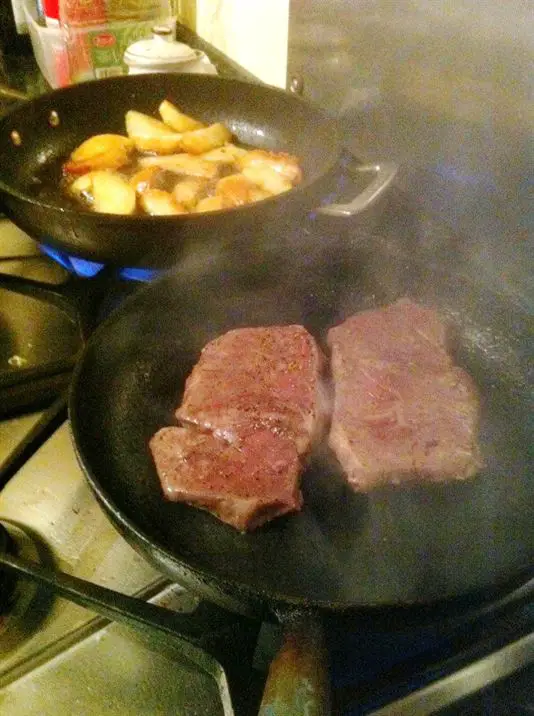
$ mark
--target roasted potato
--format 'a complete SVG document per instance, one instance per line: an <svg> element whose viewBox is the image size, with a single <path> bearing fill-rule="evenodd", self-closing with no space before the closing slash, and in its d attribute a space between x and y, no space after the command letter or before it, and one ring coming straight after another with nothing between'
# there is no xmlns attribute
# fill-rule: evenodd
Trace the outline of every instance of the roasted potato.
<svg viewBox="0 0 534 716"><path fill-rule="evenodd" d="M159 106L158 110L163 122L175 131L180 133L203 128L205 125L201 122L183 113L174 105L169 100L164 100Z"/></svg>
<svg viewBox="0 0 534 716"><path fill-rule="evenodd" d="M176 215L187 213L187 209L176 201L171 193L158 189L148 189L140 195L140 203L144 211L151 216Z"/></svg>
<svg viewBox="0 0 534 716"><path fill-rule="evenodd" d="M197 155L202 154L216 148L220 147L230 141L231 134L227 127L221 123L216 123L207 127L183 133L181 136L180 147L185 152Z"/></svg>
<svg viewBox="0 0 534 716"><path fill-rule="evenodd" d="M299 165L297 157L284 153L276 153L258 149L247 151L236 157L237 163L242 170L246 168L260 168L269 167L293 184L299 183L302 178L302 172Z"/></svg>
<svg viewBox="0 0 534 716"><path fill-rule="evenodd" d="M231 143L227 143L220 147L211 150L200 155L203 159L217 163L228 165L234 164L239 157L247 153L246 150L239 147Z"/></svg>
<svg viewBox="0 0 534 716"><path fill-rule="evenodd" d="M230 129L220 122L207 126L198 119L186 114L166 98L158 106L160 119L135 110L125 113L126 136L115 134L102 134L91 137L74 150L64 165L64 191L97 211L122 214L141 213L157 216L209 211L238 207L265 199L289 190L303 178L297 158L291 154L260 149L246 149L233 143Z"/></svg>
<svg viewBox="0 0 534 716"><path fill-rule="evenodd" d="M119 174L111 170L95 170L80 177L73 182L70 187L71 194L87 201L95 212L126 215L134 214L136 206L136 193L129 183Z"/></svg>
<svg viewBox="0 0 534 716"><path fill-rule="evenodd" d="M200 177L188 177L178 181L173 190L173 196L176 201L190 210L194 207L206 191L207 180Z"/></svg>
<svg viewBox="0 0 534 716"><path fill-rule="evenodd" d="M141 194L148 189L153 188L152 185L153 181L160 171L159 167L155 166L149 166L141 169L129 178L129 183L134 189L137 195Z"/></svg>
<svg viewBox="0 0 534 716"><path fill-rule="evenodd" d="M63 166L64 172L75 175L81 174L98 169L117 169L127 164L134 146L133 142L130 138L115 134L101 134L93 136L86 140L72 152L69 159Z"/></svg>
<svg viewBox="0 0 534 716"><path fill-rule="evenodd" d="M223 204L223 200L221 196L215 196L210 196L200 200L194 209L194 213L198 213L219 210L224 208Z"/></svg>
<svg viewBox="0 0 534 716"><path fill-rule="evenodd" d="M272 194L258 186L254 186L251 190L249 196L251 202L255 202L263 200L273 196Z"/></svg>
<svg viewBox="0 0 534 716"><path fill-rule="evenodd" d="M187 154L172 154L172 155L153 157L144 157L140 158L139 162L142 167L151 167L155 166L174 173L211 179L215 178L218 173L218 168L216 164L208 161L196 156L191 156Z"/></svg>
<svg viewBox="0 0 534 716"><path fill-rule="evenodd" d="M158 154L172 154L180 149L182 135L173 131L164 123L157 119L136 111L131 110L126 113L125 119L126 129L128 135L134 143L137 150L141 152L154 152Z"/></svg>
<svg viewBox="0 0 534 716"><path fill-rule="evenodd" d="M245 177L270 194L274 195L289 191L293 186L291 182L269 166L268 165L253 167L247 167L243 169L242 173Z"/></svg>
<svg viewBox="0 0 534 716"><path fill-rule="evenodd" d="M240 206L251 202L250 192L258 187L251 181L241 174L234 174L222 178L218 181L215 189L215 193L222 198L223 208Z"/></svg>
<svg viewBox="0 0 534 716"><path fill-rule="evenodd" d="M82 175L77 178L68 185L68 191L71 196L77 199L80 199L88 203L92 204L93 198L91 191L92 189L92 181L91 172Z"/></svg>

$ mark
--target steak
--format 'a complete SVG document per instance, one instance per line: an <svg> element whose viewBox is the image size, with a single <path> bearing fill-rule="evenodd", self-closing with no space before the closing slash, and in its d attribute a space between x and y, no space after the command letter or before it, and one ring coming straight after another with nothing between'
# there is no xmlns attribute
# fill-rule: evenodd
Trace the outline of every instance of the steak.
<svg viewBox="0 0 534 716"><path fill-rule="evenodd" d="M184 426L163 428L150 440L150 447L165 497L170 500L185 502L209 511L223 521L242 531L251 530L278 516L301 509L300 477L304 460L321 428L325 414L321 376L323 359L315 341L301 325L235 329L208 343L187 380L182 403L175 413Z"/></svg>
<svg viewBox="0 0 534 716"><path fill-rule="evenodd" d="M186 383L182 404L175 413L180 421L193 424L231 442L238 440L241 432L250 428L266 427L273 431L293 437L300 456L308 453L315 438L321 431L325 414L321 373L323 358L314 339L301 325L233 329L207 344Z"/></svg>
<svg viewBox="0 0 534 716"><path fill-rule="evenodd" d="M225 522L242 531L255 529L265 522L283 514L300 509L302 500L299 484L301 464L293 441L285 436L276 434L265 428L242 435L238 445L227 442L208 433L203 433L196 428L164 427L149 442L165 496L168 500L186 502L209 511Z"/></svg>
<svg viewBox="0 0 534 716"><path fill-rule="evenodd" d="M328 340L332 355L331 361L334 384L334 404L329 443L344 471L350 484L355 490L368 491L381 484L405 482L419 478L431 481L469 478L482 466L477 440L478 398L474 384L467 373L454 365L447 351L447 331L438 314L407 299L403 299L389 306L357 314L329 331Z"/></svg>
<svg viewBox="0 0 534 716"><path fill-rule="evenodd" d="M419 369L435 370L446 369L452 365L452 360L447 351L448 336L446 327L435 310L421 306L406 297L386 307L361 312L345 320L342 325L329 329L328 342L333 351L332 358L333 369L339 369L341 362L349 365L362 359L380 360L392 363L405 364L411 363Z"/></svg>

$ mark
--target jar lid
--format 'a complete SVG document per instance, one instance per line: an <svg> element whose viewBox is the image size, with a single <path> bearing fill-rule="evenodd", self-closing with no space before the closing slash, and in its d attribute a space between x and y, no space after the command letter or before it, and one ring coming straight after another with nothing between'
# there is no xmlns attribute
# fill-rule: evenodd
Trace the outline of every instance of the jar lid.
<svg viewBox="0 0 534 716"><path fill-rule="evenodd" d="M128 47L125 53L124 58L125 63L130 66L134 65L146 67L162 67L162 68L195 60L202 56L202 53L192 48L185 44L175 41L171 41L165 37L159 32L155 30L154 35L151 39L140 40Z"/></svg>

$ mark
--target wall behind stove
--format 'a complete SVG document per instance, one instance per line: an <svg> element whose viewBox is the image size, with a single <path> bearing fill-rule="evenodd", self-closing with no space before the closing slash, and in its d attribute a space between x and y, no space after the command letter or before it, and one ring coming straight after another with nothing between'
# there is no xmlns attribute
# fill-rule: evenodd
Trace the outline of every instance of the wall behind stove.
<svg viewBox="0 0 534 716"><path fill-rule="evenodd" d="M534 3L530 0L428 0L290 0L288 75L302 78L306 96L338 117L344 123L347 143L355 153L367 159L396 158L404 166L399 180L410 194L457 229L473 244L473 257L484 271L502 274L513 288L531 289L532 251L525 248L532 237L532 129L534 125L533 79L534 43Z"/></svg>
<svg viewBox="0 0 534 716"><path fill-rule="evenodd" d="M261 80L266 83L285 88L286 81L288 34L289 0L270 0L266 3L252 0L178 0L178 11L181 20L185 22L203 38Z"/></svg>

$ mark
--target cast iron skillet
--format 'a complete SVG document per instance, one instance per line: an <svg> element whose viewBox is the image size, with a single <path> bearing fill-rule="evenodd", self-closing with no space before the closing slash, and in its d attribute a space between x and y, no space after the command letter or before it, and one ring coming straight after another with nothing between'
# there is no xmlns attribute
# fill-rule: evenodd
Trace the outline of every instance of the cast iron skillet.
<svg viewBox="0 0 534 716"><path fill-rule="evenodd" d="M481 276L462 273L462 258L449 246L429 246L415 239L404 246L394 239L372 237L363 244L346 237L291 247L289 243L261 245L250 240L241 250L208 257L193 253L178 267L132 297L94 333L75 372L70 399L70 420L77 453L90 485L107 514L128 541L165 574L227 607L251 614L279 613L294 609L340 612L438 605L459 595L490 595L526 574L534 562L534 491L532 487L532 421L534 398L529 366L532 362L529 310L514 297L483 283ZM185 380L206 342L233 327L301 322L324 345L327 329L356 311L388 303L406 295L440 310L453 324L455 360L473 375L481 395L480 441L486 466L476 478L465 483L379 490L367 496L355 494L345 484L334 459L321 447L303 478L304 508L299 514L279 519L249 535L242 535L200 510L164 501L148 448L148 440L160 426L174 423L173 409L179 403Z"/></svg>
<svg viewBox="0 0 534 716"><path fill-rule="evenodd" d="M246 227L250 228L286 211L307 211L320 202L332 171L339 166L342 150L340 130L334 121L306 102L287 92L263 85L202 75L178 74L151 74L112 78L79 84L56 91L25 103L0 121L0 205L11 220L38 241L50 244L73 255L96 261L124 266L165 267L177 263L188 240L196 244L213 237L221 241ZM187 113L208 123L220 121L227 125L240 143L294 154L300 159L304 174L304 181L291 191L256 204L229 210L175 217L129 217L99 214L84 210L62 199L57 189L61 164L74 148L91 135L110 132L125 133L124 116L129 108L157 115L157 107L164 98L169 98ZM351 204L325 207L321 210L338 216L354 215L373 202L387 187L395 175L396 167L387 163L376 167L375 178Z"/></svg>

